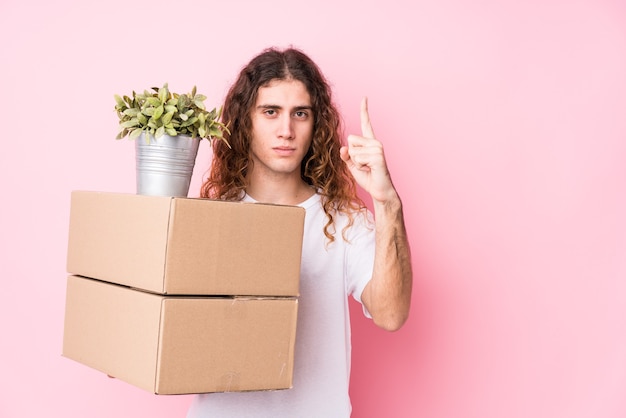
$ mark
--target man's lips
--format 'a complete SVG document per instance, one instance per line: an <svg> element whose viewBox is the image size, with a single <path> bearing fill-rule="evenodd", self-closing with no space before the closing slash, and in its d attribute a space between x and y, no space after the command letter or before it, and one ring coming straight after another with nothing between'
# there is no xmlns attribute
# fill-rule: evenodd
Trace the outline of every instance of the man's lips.
<svg viewBox="0 0 626 418"><path fill-rule="evenodd" d="M290 147L286 147L281 146L277 147L273 147L273 150L280 155L290 155L294 153L295 149L296 148Z"/></svg>

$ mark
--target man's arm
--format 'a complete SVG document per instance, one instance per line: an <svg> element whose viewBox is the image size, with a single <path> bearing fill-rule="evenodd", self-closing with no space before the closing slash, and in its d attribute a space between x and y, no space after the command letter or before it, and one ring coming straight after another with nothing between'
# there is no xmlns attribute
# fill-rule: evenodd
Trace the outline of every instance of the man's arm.
<svg viewBox="0 0 626 418"><path fill-rule="evenodd" d="M364 305L370 313L375 323L382 328L391 331L399 329L409 316L412 287L412 272L410 252L404 221L401 201L392 183L387 167L381 143L375 139L368 112L366 98L361 105L361 118L362 136L350 135L348 139L348 146L341 149L341 156L348 166L359 185L371 195L373 200L376 234L374 268L372 278L363 291L361 298Z"/></svg>

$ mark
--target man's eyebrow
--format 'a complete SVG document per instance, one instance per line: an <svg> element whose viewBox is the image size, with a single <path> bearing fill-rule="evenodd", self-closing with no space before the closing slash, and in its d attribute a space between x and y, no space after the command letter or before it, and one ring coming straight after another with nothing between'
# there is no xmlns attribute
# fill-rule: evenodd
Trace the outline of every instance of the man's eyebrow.
<svg viewBox="0 0 626 418"><path fill-rule="evenodd" d="M267 108L276 109L281 109L282 107L278 105L268 104L261 104L255 107L258 109L269 109Z"/></svg>
<svg viewBox="0 0 626 418"><path fill-rule="evenodd" d="M255 107L258 109L283 109L284 107L279 105L271 104L261 104ZM310 105L299 105L301 106L296 106L291 109L295 111L306 110L312 110L312 106Z"/></svg>

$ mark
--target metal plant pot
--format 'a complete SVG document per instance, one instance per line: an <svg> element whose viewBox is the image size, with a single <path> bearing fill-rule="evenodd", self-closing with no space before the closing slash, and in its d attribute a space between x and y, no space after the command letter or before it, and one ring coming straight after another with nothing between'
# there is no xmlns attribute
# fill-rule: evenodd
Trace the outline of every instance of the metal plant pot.
<svg viewBox="0 0 626 418"><path fill-rule="evenodd" d="M199 144L199 139L186 136L173 137L165 135L155 139L151 134L147 142L144 132L135 140L136 148L136 168L137 194L143 195L162 196L187 197Z"/></svg>

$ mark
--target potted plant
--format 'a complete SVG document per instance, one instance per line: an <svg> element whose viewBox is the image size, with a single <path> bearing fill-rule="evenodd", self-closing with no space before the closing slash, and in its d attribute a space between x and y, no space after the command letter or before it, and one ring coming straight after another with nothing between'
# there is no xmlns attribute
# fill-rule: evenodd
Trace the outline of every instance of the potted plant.
<svg viewBox="0 0 626 418"><path fill-rule="evenodd" d="M135 139L137 168L137 193L150 195L187 196L200 139L226 141L223 135L229 129L220 121L221 108L208 111L204 103L206 96L197 93L195 85L190 93L182 94L170 92L166 82L161 88L153 87L151 91L146 90L142 93L132 92L132 96L124 96L114 95L116 102L115 109L119 118L120 131L115 139L129 138Z"/></svg>

